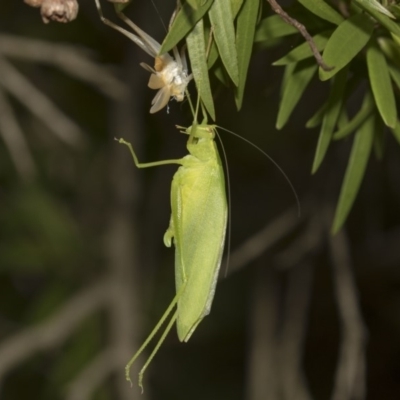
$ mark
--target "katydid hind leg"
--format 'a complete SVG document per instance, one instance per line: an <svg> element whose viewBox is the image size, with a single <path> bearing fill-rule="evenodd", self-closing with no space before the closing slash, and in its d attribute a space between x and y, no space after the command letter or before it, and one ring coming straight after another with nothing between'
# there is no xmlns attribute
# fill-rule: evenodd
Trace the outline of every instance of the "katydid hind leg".
<svg viewBox="0 0 400 400"><path fill-rule="evenodd" d="M146 362L141 369L139 373L139 386L142 390L142 394L144 389L143 386L143 377L146 370L149 365L161 346L177 319L178 311L175 311L175 312L173 316L167 326L158 342L148 358Z"/></svg>
<svg viewBox="0 0 400 400"><path fill-rule="evenodd" d="M165 321L172 312L183 292L185 288L185 285L182 286L175 296L170 304L156 325L138 350L130 360L127 364L125 368L125 374L126 378L132 385L132 381L130 377L130 371L131 367L159 330ZM141 386L143 375L145 370L148 366L161 345L177 318L177 312L176 310L167 327L164 331L159 341L146 362L142 368L139 374L139 386Z"/></svg>
<svg viewBox="0 0 400 400"><path fill-rule="evenodd" d="M152 339L159 330L167 318L171 313L176 304L179 299L179 292L174 298L156 325L146 339L142 345L130 360L125 367L126 379L132 383L130 376L130 368Z"/></svg>

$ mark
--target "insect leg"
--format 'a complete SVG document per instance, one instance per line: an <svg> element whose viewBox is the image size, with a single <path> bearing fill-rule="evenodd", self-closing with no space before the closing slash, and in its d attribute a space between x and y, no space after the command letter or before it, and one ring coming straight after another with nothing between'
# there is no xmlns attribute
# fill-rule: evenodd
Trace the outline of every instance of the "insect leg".
<svg viewBox="0 0 400 400"><path fill-rule="evenodd" d="M154 162L144 163L140 163L132 146L131 143L128 142L121 138L119 139L115 138L115 140L122 144L126 145L129 149L133 158L135 164L137 168L145 168L164 165L173 164L177 164L181 165L182 163L182 159L174 159L158 161Z"/></svg>
<svg viewBox="0 0 400 400"><path fill-rule="evenodd" d="M153 54L149 52L148 46L143 42L141 38L121 27L104 17L102 9L100 2L100 0L95 0L96 5L101 21L105 24L121 33L127 37L137 45L143 50L150 55L153 56Z"/></svg>
<svg viewBox="0 0 400 400"><path fill-rule="evenodd" d="M145 32L141 29L122 12L118 11L116 11L118 17L125 23L140 36L141 40L145 43L146 49L142 49L145 51L151 56L154 57L158 54L161 47L161 46L158 42Z"/></svg>
<svg viewBox="0 0 400 400"><path fill-rule="evenodd" d="M173 299L169 306L142 345L130 360L127 364L125 368L125 372L126 380L132 383L130 376L130 369L133 364L149 343L153 338L167 318L171 313L176 305L185 288L185 285L183 285ZM142 383L143 375L145 370L148 366L164 340L177 318L177 310L175 312L163 334L145 364L142 368L139 374L139 385L143 390Z"/></svg>
<svg viewBox="0 0 400 400"><path fill-rule="evenodd" d="M176 321L177 319L178 311L175 311L174 315L173 316L167 326L152 352L143 366L139 373L139 385L141 388L143 394L143 376L145 371L158 351L172 327Z"/></svg>

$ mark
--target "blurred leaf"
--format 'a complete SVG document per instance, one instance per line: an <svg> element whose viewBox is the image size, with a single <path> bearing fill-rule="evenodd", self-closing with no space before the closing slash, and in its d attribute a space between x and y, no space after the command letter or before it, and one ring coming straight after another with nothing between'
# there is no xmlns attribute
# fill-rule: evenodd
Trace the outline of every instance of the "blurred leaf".
<svg viewBox="0 0 400 400"><path fill-rule="evenodd" d="M101 335L102 329L101 322L98 316L92 316L85 320L69 341L63 350L57 358L56 363L49 374L54 386L58 387L62 387L79 373L96 355L101 347Z"/></svg>
<svg viewBox="0 0 400 400"><path fill-rule="evenodd" d="M337 121L337 128L340 129L341 129L349 123L349 121L346 108L344 107L342 107Z"/></svg>
<svg viewBox="0 0 400 400"><path fill-rule="evenodd" d="M389 72L391 76L391 77L399 90L400 90L400 73L399 69L393 68L394 67L389 67Z"/></svg>
<svg viewBox="0 0 400 400"><path fill-rule="evenodd" d="M209 16L213 29L213 33L221 59L230 77L235 85L238 86L239 82L238 59L235 41L235 32L231 8L229 0L219 0L214 2L209 11Z"/></svg>
<svg viewBox="0 0 400 400"><path fill-rule="evenodd" d="M376 105L383 120L387 126L394 128L397 120L397 113L396 104L388 67L385 57L375 42L370 44L367 50L367 63L370 82Z"/></svg>
<svg viewBox="0 0 400 400"><path fill-rule="evenodd" d="M393 134L395 138L399 144L400 146L400 123L398 120L396 126L392 129L391 130L391 131Z"/></svg>
<svg viewBox="0 0 400 400"><path fill-rule="evenodd" d="M397 4L393 4L389 6L391 12L398 18L400 17L400 6Z"/></svg>
<svg viewBox="0 0 400 400"><path fill-rule="evenodd" d="M389 58L396 66L400 68L400 50L399 46L392 38L384 37L378 37L377 41L381 50L383 51L387 58Z"/></svg>
<svg viewBox="0 0 400 400"><path fill-rule="evenodd" d="M175 46L184 38L200 19L204 16L211 6L214 0L202 0L200 6L196 9L192 7L189 3L185 1L182 5L182 7L177 14L175 19L168 33L163 42L160 50L160 54L162 54L169 51Z"/></svg>
<svg viewBox="0 0 400 400"><path fill-rule="evenodd" d="M293 62L298 62L302 60L314 56L307 41L292 50L284 56L272 64L276 66L282 65L286 65ZM314 42L318 50L321 51L324 49L329 37L332 33L332 29L318 34L313 37Z"/></svg>
<svg viewBox="0 0 400 400"><path fill-rule="evenodd" d="M345 174L333 223L332 233L335 234L343 225L351 209L361 184L366 168L369 157L371 152L374 135L375 121L374 115L371 115L362 125L356 133L351 152L348 165Z"/></svg>
<svg viewBox="0 0 400 400"><path fill-rule="evenodd" d="M279 38L293 34L299 34L299 31L295 28L282 20L282 18L277 15L273 15L261 20L256 30L255 38L255 42L261 42ZM290 9L290 13L291 17L295 18L301 23L306 26L309 32L316 31L321 31L326 29L326 22L317 17L306 9L294 2L293 6Z"/></svg>
<svg viewBox="0 0 400 400"><path fill-rule="evenodd" d="M292 71L292 73L287 75L287 79L284 83L284 89L279 108L276 125L276 129L281 129L287 122L291 114L317 70L317 65L313 59L309 60L305 60L295 65L294 69L291 68L287 71ZM289 68L289 66L285 67Z"/></svg>
<svg viewBox="0 0 400 400"><path fill-rule="evenodd" d="M0 264L2 269L7 268L36 272L45 268L64 265L72 263L79 257L83 250L80 242L81 238L73 220L63 208L52 198L40 188L27 186L21 188L14 197L9 199L12 204L7 211L0 211L0 221L5 237L0 238Z"/></svg>
<svg viewBox="0 0 400 400"><path fill-rule="evenodd" d="M354 58L367 43L371 36L374 28L374 24L367 15L361 14L356 14L343 22L333 33L326 45L323 55L325 63L330 66L334 67L334 70L326 71L319 67L319 75L321 80L327 80L336 74Z"/></svg>
<svg viewBox="0 0 400 400"><path fill-rule="evenodd" d="M292 26L286 23L277 15L274 15L263 19L258 26L256 30L254 42L259 42L271 39L272 38L280 38L289 35L298 33L298 30Z"/></svg>
<svg viewBox="0 0 400 400"><path fill-rule="evenodd" d="M352 118L348 124L336 131L333 137L334 140L338 140L343 138L350 134L359 127L372 112L374 108L374 104L373 99L371 94L368 90L365 95L360 109L356 115Z"/></svg>
<svg viewBox="0 0 400 400"><path fill-rule="evenodd" d="M117 13L121 12L129 5L130 5L132 0L130 0L124 3L115 3L113 4L115 9Z"/></svg>
<svg viewBox="0 0 400 400"><path fill-rule="evenodd" d="M380 3L376 0L356 0L354 1L360 5L360 6L364 6L368 8L369 9L374 10L391 18L395 18L393 14Z"/></svg>
<svg viewBox="0 0 400 400"><path fill-rule="evenodd" d="M242 105L248 69L252 52L255 30L256 23L260 4L260 0L246 0L238 16L237 20L236 43L238 55L239 81L239 85L235 91L235 99L237 108L239 111Z"/></svg>
<svg viewBox="0 0 400 400"><path fill-rule="evenodd" d="M27 314L27 323L36 323L42 321L53 314L60 307L71 292L71 289L68 284L65 280L57 280L59 281L52 282L45 286L43 292L39 294L34 302L30 306L30 308Z"/></svg>
<svg viewBox="0 0 400 400"><path fill-rule="evenodd" d="M314 14L323 19L336 25L338 25L343 22L343 17L335 10L323 0L298 0L301 4Z"/></svg>
<svg viewBox="0 0 400 400"><path fill-rule="evenodd" d="M206 46L204 32L203 20L199 20L193 29L186 38L191 64L192 71L200 97L212 119L215 120L215 110L210 84L207 65Z"/></svg>
<svg viewBox="0 0 400 400"><path fill-rule="evenodd" d="M214 74L217 78L225 87L229 87L230 82L229 77L226 72L225 68L223 67L221 63L220 63L213 69Z"/></svg>
<svg viewBox="0 0 400 400"><path fill-rule="evenodd" d="M357 3L366 11L372 16L383 26L395 35L400 36L400 28L397 23L396 23L385 15L378 11L367 2L362 2L358 1Z"/></svg>
<svg viewBox="0 0 400 400"><path fill-rule="evenodd" d="M325 156L330 143L335 126L342 107L344 104L344 96L347 79L347 73L348 69L344 68L335 76L327 103L326 111L324 115L320 132L315 156L312 168L313 175L317 171Z"/></svg>
<svg viewBox="0 0 400 400"><path fill-rule="evenodd" d="M306 123L306 128L313 128L319 126L322 122L327 106L328 105L326 101L315 113Z"/></svg>

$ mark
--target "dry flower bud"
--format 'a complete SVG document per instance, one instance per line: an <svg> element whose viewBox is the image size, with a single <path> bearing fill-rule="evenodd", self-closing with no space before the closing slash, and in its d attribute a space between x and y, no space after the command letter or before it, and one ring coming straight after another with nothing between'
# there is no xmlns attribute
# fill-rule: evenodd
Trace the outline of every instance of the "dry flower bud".
<svg viewBox="0 0 400 400"><path fill-rule="evenodd" d="M76 18L79 8L78 4L76 0L43 0L41 11L42 18L44 23L48 23L51 21L61 22L65 23L70 22Z"/></svg>
<svg viewBox="0 0 400 400"><path fill-rule="evenodd" d="M35 7L40 7L42 5L43 1L44 0L24 0L24 2L30 6Z"/></svg>

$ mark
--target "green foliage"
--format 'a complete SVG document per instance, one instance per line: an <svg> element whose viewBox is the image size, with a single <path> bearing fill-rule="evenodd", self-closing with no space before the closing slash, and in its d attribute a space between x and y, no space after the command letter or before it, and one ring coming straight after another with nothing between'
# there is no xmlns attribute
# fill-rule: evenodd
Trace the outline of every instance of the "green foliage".
<svg viewBox="0 0 400 400"><path fill-rule="evenodd" d="M311 33L316 49L322 53L325 64L332 68L325 70L319 67L319 80L329 81L330 93L325 103L307 123L307 127L321 126L312 171L316 173L325 157L332 139L338 140L358 131L373 115L397 135L398 129L395 93L392 80L400 87L400 53L398 46L400 39L400 27L392 11L378 0L357 0L350 5L345 13L331 2L318 0L301 0L287 9L288 13L299 20ZM185 1L163 44L163 50L169 50L190 32L186 39L194 76L201 99L210 115L215 120L215 109L212 98L212 88L206 74L207 69L226 85L234 89L237 109L242 105L248 67L253 41L267 46L283 44L285 39L299 34L296 28L288 24L277 15L271 15L264 18L256 25L258 11L260 4L259 0L229 1L206 1L201 2ZM277 66L286 66L281 89L281 97L276 125L279 130L286 125L315 74L317 65L308 42L303 42L273 63ZM341 199L346 197L345 208L342 200L338 207L334 231L338 230L345 219L357 194L358 186L354 186L355 180L347 177L342 189ZM346 111L346 105L351 93L365 86L367 80L371 89L365 87L359 110L348 122ZM358 164L359 151L352 152L353 164ZM209 41L211 44L207 66L204 59ZM378 146L382 157L384 153L384 147ZM385 131L378 131L376 135L384 136ZM364 173L365 169L359 169L359 174ZM375 138L373 142L384 142ZM211 43L209 35L213 35ZM352 79L351 91L349 84Z"/></svg>
<svg viewBox="0 0 400 400"><path fill-rule="evenodd" d="M397 121L396 95L400 86L400 52L398 46L400 39L400 26L392 13L376 0L358 0L348 8L349 15L344 15L328 1L312 0L300 0L306 10L299 14L301 21L311 33L316 47L322 53L325 64L333 68L327 71L319 67L319 76L322 81L331 80L329 98L306 124L309 129L321 125L312 171L316 172L324 159L332 139L339 140L355 132L357 136L343 183L332 231L337 232L345 221L357 194L370 153L368 149L369 143L374 143L375 153L380 158L384 157L385 126L391 129L397 141L399 137L399 125ZM308 76L305 69L302 74L292 65L308 60L312 63L313 57L309 44L303 42L273 64L286 66L283 84L283 93L277 118L277 129L281 128L287 123L294 108L301 100L305 89L311 79L311 72ZM283 38L294 33L292 26L284 27L275 15L264 19L259 25L256 35L256 41L267 43L271 38ZM340 124L340 118L346 117L346 104L352 93L357 90L363 90L364 94L359 110L347 123ZM325 21L324 26L315 28L315 22L310 17L310 13ZM369 83L369 88L365 88L365 82ZM337 25L333 30L331 24ZM310 19L313 23L306 23Z"/></svg>

